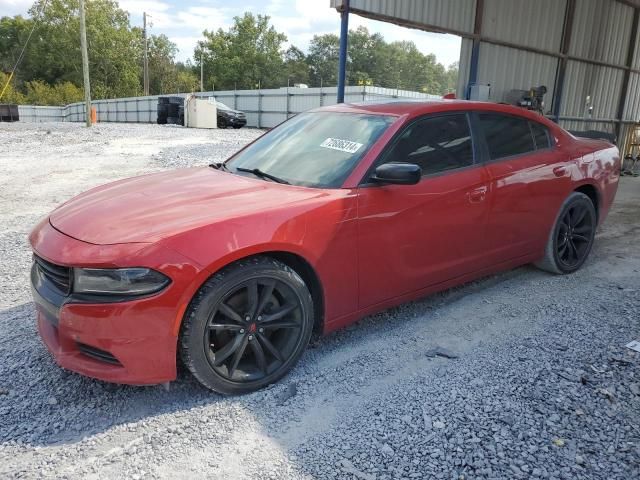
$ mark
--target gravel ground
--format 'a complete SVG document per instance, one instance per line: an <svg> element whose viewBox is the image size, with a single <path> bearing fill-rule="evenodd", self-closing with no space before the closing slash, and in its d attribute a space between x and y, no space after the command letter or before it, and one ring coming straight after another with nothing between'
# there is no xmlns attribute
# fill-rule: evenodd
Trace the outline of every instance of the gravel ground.
<svg viewBox="0 0 640 480"><path fill-rule="evenodd" d="M326 479L474 478L623 479L640 478L640 356L624 347L640 335L640 179L623 178L614 210L598 236L591 258L580 272L560 278L527 266L371 316L342 331L315 341L295 370L278 385L243 397L224 398L204 390L185 374L167 388L110 385L69 373L57 368L36 335L28 282L30 255L26 239L29 229L58 203L91 186L131 175L222 159L259 134L258 130L197 131L163 126L102 124L88 131L77 124L0 124L0 223L0 443L0 478L221 478Z"/></svg>

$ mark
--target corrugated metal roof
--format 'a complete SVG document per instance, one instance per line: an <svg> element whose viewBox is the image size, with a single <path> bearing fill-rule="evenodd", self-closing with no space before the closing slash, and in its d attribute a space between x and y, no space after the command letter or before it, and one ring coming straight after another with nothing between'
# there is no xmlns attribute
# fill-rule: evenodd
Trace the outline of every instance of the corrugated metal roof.
<svg viewBox="0 0 640 480"><path fill-rule="evenodd" d="M613 0L579 0L576 4L575 16L569 52L570 54L599 61L620 65L624 65L627 55L633 15L633 8Z"/></svg>
<svg viewBox="0 0 640 480"><path fill-rule="evenodd" d="M521 45L558 52L560 47L566 4L566 0L485 0L482 27L482 35L492 38Z"/></svg>
<svg viewBox="0 0 640 480"><path fill-rule="evenodd" d="M482 43L480 47L480 58L478 76L478 84L491 84L491 100L501 102L506 100L506 96L510 90L515 89L527 90L535 86L546 85L548 92L545 97L546 105L545 112L551 105L558 60L553 57L486 43Z"/></svg>
<svg viewBox="0 0 640 480"><path fill-rule="evenodd" d="M616 118L619 99L621 91L624 72L619 69L605 67L573 61L568 61L561 112L561 116L574 117L583 117L587 116L586 98L590 95L593 108L592 117L600 119Z"/></svg>
<svg viewBox="0 0 640 480"><path fill-rule="evenodd" d="M385 20L400 24L408 22L412 24L423 24L463 32L472 33L475 15L475 0L350 0L350 10L370 18L379 18L383 16ZM342 5L342 0L331 0L331 6L335 8Z"/></svg>

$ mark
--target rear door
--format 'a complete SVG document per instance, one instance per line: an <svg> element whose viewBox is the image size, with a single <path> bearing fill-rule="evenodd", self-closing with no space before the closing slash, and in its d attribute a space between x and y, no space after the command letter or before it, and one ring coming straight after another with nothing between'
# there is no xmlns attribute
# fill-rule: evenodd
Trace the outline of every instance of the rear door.
<svg viewBox="0 0 640 480"><path fill-rule="evenodd" d="M403 129L377 163L406 162L421 165L423 172L422 180L417 185L385 185L364 183L358 190L358 240L360 307L362 308L448 280L482 268L486 263L484 253L485 245L484 235L488 204L488 176L484 167L474 160L474 144L467 112L425 117L415 121Z"/></svg>
<svg viewBox="0 0 640 480"><path fill-rule="evenodd" d="M543 248L559 207L570 188L569 163L557 147L549 129L542 124L522 117L490 112L478 112L474 117L482 137L487 169L491 180L491 192L487 228L488 255L497 262L513 259L539 251Z"/></svg>

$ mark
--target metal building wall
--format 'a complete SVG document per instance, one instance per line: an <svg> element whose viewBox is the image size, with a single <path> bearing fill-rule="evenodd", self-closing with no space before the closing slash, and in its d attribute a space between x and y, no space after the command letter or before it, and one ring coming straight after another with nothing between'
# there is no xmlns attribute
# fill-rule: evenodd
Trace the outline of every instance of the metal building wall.
<svg viewBox="0 0 640 480"><path fill-rule="evenodd" d="M511 89L526 89L544 84L548 89L545 112L558 120L562 125L581 130L599 128L623 135L627 124L640 121L640 32L638 28L640 0L407 0L350 0L350 10L359 15L428 31L457 34L462 37L458 96L465 98L470 83L492 84L490 101L502 102ZM345 0L331 0L331 5L339 9L344 8ZM590 100L591 112L586 98Z"/></svg>

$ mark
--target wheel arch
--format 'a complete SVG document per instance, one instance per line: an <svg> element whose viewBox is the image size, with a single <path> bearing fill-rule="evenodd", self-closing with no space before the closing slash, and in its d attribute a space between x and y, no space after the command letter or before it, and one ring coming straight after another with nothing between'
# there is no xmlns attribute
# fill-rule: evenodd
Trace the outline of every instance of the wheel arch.
<svg viewBox="0 0 640 480"><path fill-rule="evenodd" d="M238 252L222 261L216 263L215 267L206 269L207 273L206 277L199 278L197 286L189 298L188 302L189 306L204 284L214 275L218 272L234 264L247 259L260 256L273 258L283 263L296 272L303 280L309 289L313 301L314 311L314 324L313 329L314 333L321 334L324 329L325 303L325 298L323 286L319 275L309 260L299 253L281 249L268 249L257 251L247 251L242 253ZM180 316L175 329L176 334L181 327L188 309L186 305Z"/></svg>
<svg viewBox="0 0 640 480"><path fill-rule="evenodd" d="M597 186L591 183L585 183L578 186L572 191L582 193L589 197L593 204L596 212L596 221L599 221L600 217L600 211L601 195L598 190Z"/></svg>

